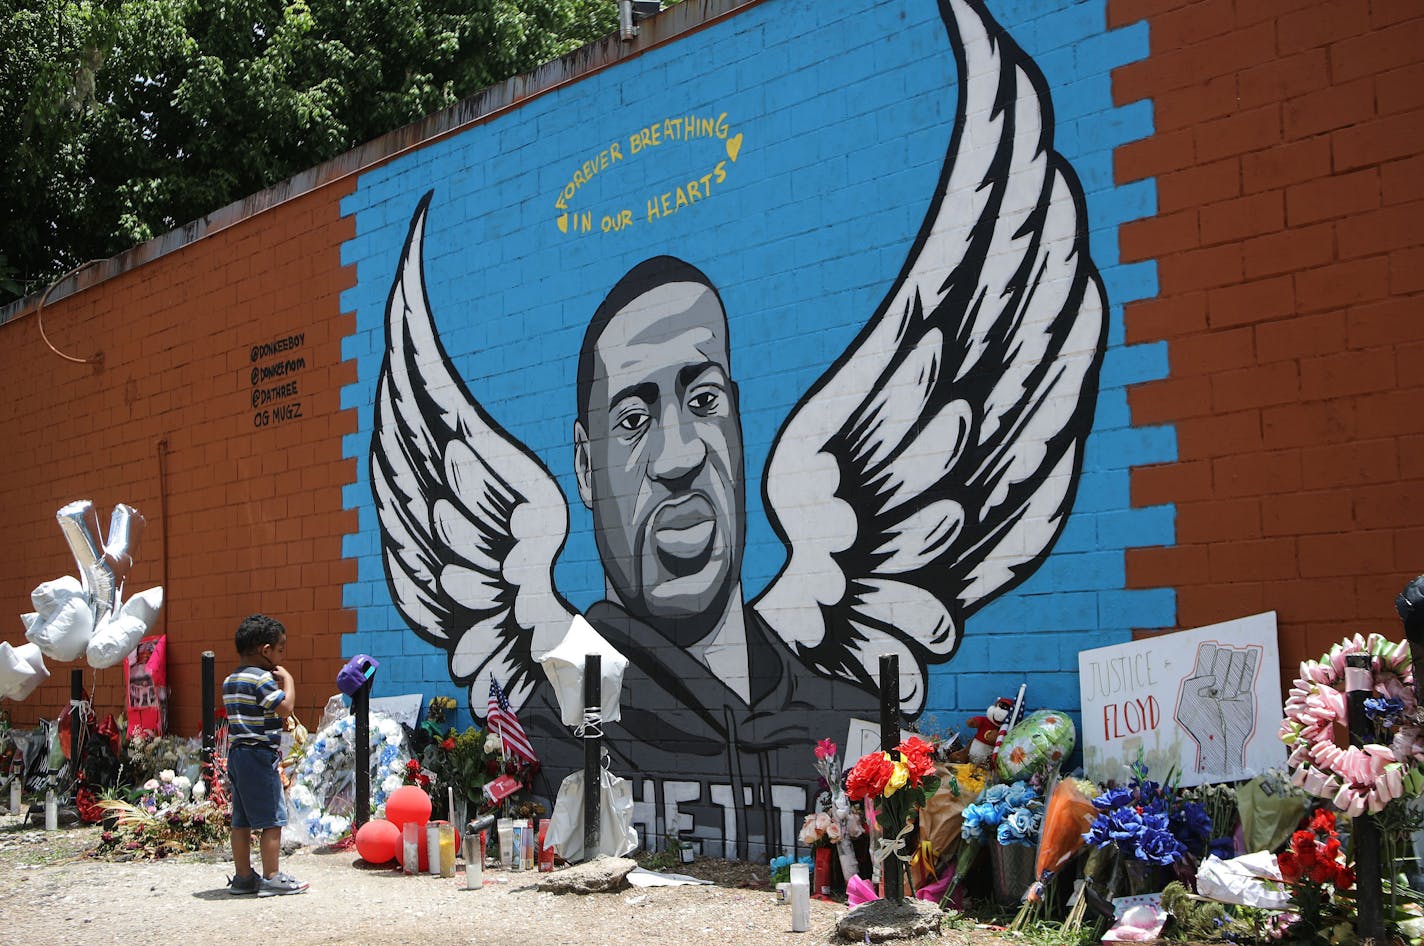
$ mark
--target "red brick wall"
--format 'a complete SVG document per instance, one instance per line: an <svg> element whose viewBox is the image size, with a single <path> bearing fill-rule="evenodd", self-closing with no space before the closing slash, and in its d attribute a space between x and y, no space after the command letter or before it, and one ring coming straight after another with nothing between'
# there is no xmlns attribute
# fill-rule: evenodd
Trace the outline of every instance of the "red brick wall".
<svg viewBox="0 0 1424 946"><path fill-rule="evenodd" d="M103 351L101 366L66 363L45 345L32 310L0 325L0 342L8 364L28 365L30 370L0 374L0 400L14 413L0 497L6 540L0 544L0 600L11 613L3 639L20 645L32 587L77 569L55 521L55 512L72 499L94 500L105 530L114 503L132 504L149 520L126 589L135 591L163 583L167 599L157 629L167 633L171 731L192 735L200 730L201 653L213 650L220 680L234 662L232 633L243 615L262 610L282 619L289 629L288 660L297 666L298 716L314 723L340 665L340 635L354 624L341 602L341 586L355 571L341 556L342 534L353 530L355 514L342 511L341 487L355 479L354 462L341 459L341 437L357 428L353 411L341 411L338 390L356 374L339 350L354 318L341 313L339 295L355 278L340 262L340 243L354 235L354 225L338 213L349 183L327 186L49 306L42 313L44 329L57 349L82 358ZM302 417L258 430L253 427L251 346L300 333L304 344L285 355L305 361L290 377L297 385ZM101 713L124 707L123 666L95 672L83 659L69 665L47 660L53 679L27 701L4 705L20 725L55 716L68 696L71 670L80 669ZM160 486L160 456L166 440L166 473Z"/></svg>
<svg viewBox="0 0 1424 946"><path fill-rule="evenodd" d="M1186 628L1271 608L1280 613L1282 662L1287 669L1348 633L1376 631L1399 635L1392 598L1424 565L1424 319L1424 8L1411 0L1372 0L1368 2L1111 0L1109 26L1148 19L1152 56L1114 71L1115 99L1152 99L1157 134L1117 150L1117 180L1156 178L1158 216L1123 227L1121 244L1124 260L1157 259L1161 297L1126 307L1128 342L1168 341L1171 377L1136 387L1129 398L1135 423L1176 425L1179 462L1134 471L1134 504L1176 503L1178 546L1128 551L1128 579L1133 587L1177 586L1180 625Z"/></svg>

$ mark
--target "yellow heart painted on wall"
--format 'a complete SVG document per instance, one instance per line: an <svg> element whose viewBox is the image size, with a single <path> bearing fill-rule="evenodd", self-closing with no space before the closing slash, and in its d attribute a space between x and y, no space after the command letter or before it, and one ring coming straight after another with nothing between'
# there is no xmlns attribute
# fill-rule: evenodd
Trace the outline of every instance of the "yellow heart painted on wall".
<svg viewBox="0 0 1424 946"><path fill-rule="evenodd" d="M743 140L743 134L739 133L726 140L726 150L729 157L734 163L736 162L740 151Z"/></svg>
<svg viewBox="0 0 1424 946"><path fill-rule="evenodd" d="M568 230L568 214L564 213L556 219L556 223L561 233L567 234Z"/></svg>

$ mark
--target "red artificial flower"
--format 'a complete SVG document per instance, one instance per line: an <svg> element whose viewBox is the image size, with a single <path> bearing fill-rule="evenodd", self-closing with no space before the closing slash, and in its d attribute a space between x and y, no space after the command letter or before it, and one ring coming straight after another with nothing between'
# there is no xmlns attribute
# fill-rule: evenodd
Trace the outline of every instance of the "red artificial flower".
<svg viewBox="0 0 1424 946"><path fill-rule="evenodd" d="M1286 850L1277 855L1277 865L1284 880L1288 883L1297 883L1301 879L1302 871L1294 851Z"/></svg>
<svg viewBox="0 0 1424 946"><path fill-rule="evenodd" d="M908 770L908 780L912 787L919 787L923 779L934 775L933 747L918 737L912 735L903 740L898 747L901 757Z"/></svg>
<svg viewBox="0 0 1424 946"><path fill-rule="evenodd" d="M455 740L453 736L448 736L440 743L442 750L449 752L455 748Z"/></svg>
<svg viewBox="0 0 1424 946"><path fill-rule="evenodd" d="M1313 849L1316 842L1316 836L1312 831L1306 830L1297 830L1292 835L1290 843L1291 847L1298 852L1307 848Z"/></svg>
<svg viewBox="0 0 1424 946"><path fill-rule="evenodd" d="M886 752L869 753L860 759L853 768L847 778L846 789L848 798L853 801L880 795L894 772L894 765Z"/></svg>
<svg viewBox="0 0 1424 946"><path fill-rule="evenodd" d="M829 738L825 738L816 744L814 751L815 755L818 760L824 760L835 757L837 751L837 745Z"/></svg>
<svg viewBox="0 0 1424 946"><path fill-rule="evenodd" d="M1305 845L1292 845L1294 851L1303 871L1307 871L1314 867L1319 860L1318 853L1314 841Z"/></svg>
<svg viewBox="0 0 1424 946"><path fill-rule="evenodd" d="M1333 833L1336 827L1335 813L1327 809L1321 808L1315 811L1309 823L1310 829L1316 832Z"/></svg>
<svg viewBox="0 0 1424 946"><path fill-rule="evenodd" d="M406 767L408 773L415 774L419 772L420 764L418 760L412 759L407 762Z"/></svg>
<svg viewBox="0 0 1424 946"><path fill-rule="evenodd" d="M1337 871L1334 881L1334 885L1337 890L1346 890L1352 887L1355 882L1355 872L1351 869L1347 867L1340 867Z"/></svg>
<svg viewBox="0 0 1424 946"><path fill-rule="evenodd" d="M416 783L422 788L426 788L430 785L431 781L430 777L423 773L416 774Z"/></svg>

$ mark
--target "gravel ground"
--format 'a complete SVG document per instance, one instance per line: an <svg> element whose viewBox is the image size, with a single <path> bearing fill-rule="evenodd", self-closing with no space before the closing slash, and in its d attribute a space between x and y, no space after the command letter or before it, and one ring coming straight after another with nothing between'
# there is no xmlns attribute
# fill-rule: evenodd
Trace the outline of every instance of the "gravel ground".
<svg viewBox="0 0 1424 946"><path fill-rule="evenodd" d="M642 944L745 946L834 943L835 920L847 910L843 904L812 901L810 932L792 934L790 908L777 905L762 867L705 859L677 869L715 881L714 885L626 889L588 896L537 891L538 873L486 870L483 890L465 891L462 866L456 879L404 875L392 869L367 867L352 850L303 849L283 858L283 869L312 884L307 894L262 899L228 895L225 884L232 867L221 850L156 861L111 862L86 856L97 840L96 828L66 828L50 833L20 825L15 817L0 817L0 944L19 946L140 946L147 943L178 943L188 946L272 940L284 946L352 944L428 946L443 942L545 946L636 946ZM942 936L897 942L984 946L1006 941L982 929L946 929Z"/></svg>

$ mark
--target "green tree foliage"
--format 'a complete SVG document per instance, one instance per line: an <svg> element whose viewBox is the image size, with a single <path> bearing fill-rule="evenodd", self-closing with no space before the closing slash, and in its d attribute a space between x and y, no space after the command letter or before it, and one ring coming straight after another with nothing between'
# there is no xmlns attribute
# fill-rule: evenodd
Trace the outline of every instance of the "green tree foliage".
<svg viewBox="0 0 1424 946"><path fill-rule="evenodd" d="M0 152L0 302L41 289L64 270L88 259L105 258L203 215L615 30L616 0L67 0L0 0L0 134L14 145Z"/></svg>

